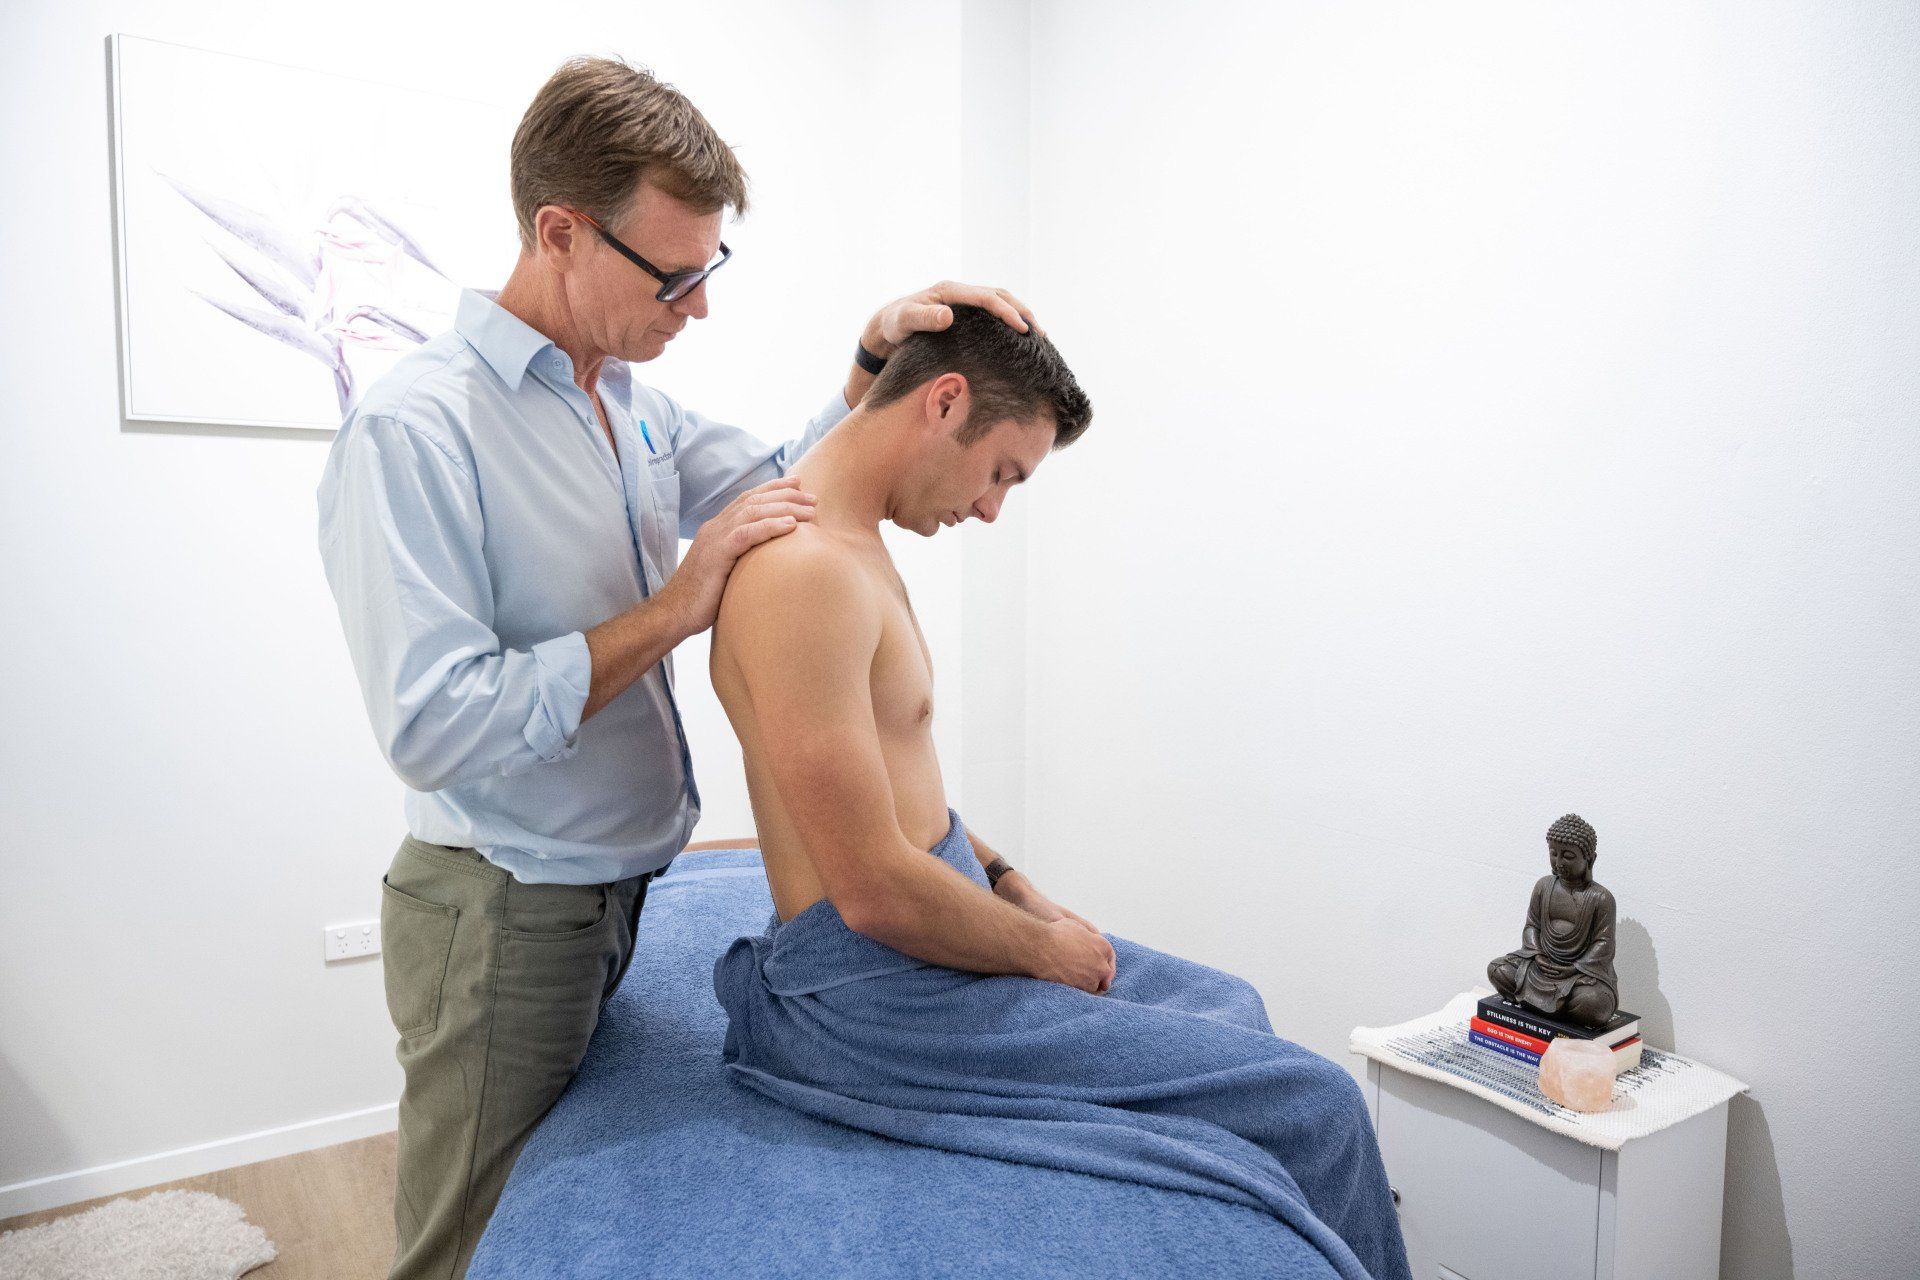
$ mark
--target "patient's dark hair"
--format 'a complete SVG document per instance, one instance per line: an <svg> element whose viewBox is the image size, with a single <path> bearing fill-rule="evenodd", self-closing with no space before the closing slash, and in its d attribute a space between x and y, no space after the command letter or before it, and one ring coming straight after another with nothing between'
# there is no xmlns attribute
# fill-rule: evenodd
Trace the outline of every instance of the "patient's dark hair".
<svg viewBox="0 0 1920 1280"><path fill-rule="evenodd" d="M897 401L937 377L953 371L967 378L971 402L969 418L954 437L964 447L984 437L998 422L1008 419L1031 424L1043 409L1050 411L1056 425L1055 450L1069 445L1083 434L1091 420L1091 404L1050 339L1032 332L1021 333L984 308L954 304L952 322L944 331L912 333L895 351L865 398L864 405L877 409Z"/></svg>

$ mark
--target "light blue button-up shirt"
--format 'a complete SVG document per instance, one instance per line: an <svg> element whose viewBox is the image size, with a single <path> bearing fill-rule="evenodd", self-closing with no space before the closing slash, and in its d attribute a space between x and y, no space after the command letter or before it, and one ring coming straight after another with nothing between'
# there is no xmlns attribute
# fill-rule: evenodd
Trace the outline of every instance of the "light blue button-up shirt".
<svg viewBox="0 0 1920 1280"><path fill-rule="evenodd" d="M549 339L477 291L461 296L454 329L410 352L366 392L332 443L318 493L320 550L377 742L406 787L405 816L412 835L428 842L473 848L523 882L599 883L660 868L682 849L699 816L699 801L672 687L670 657L582 723L592 672L585 633L658 592L678 563L679 543L745 489L778 477L849 411L839 392L796 440L775 448L743 430L713 421L632 380L628 365L609 358L597 386L618 446L616 454L566 356Z"/></svg>

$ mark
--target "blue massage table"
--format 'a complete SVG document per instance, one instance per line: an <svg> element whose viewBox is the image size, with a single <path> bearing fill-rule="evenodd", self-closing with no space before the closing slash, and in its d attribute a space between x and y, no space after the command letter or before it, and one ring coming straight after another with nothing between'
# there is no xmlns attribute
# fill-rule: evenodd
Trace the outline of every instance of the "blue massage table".
<svg viewBox="0 0 1920 1280"><path fill-rule="evenodd" d="M632 965L605 1010L578 1075L525 1145L468 1270L471 1280L633 1276L996 1276L1193 1276L1329 1280L1336 1272L1313 1246L1271 1214L1210 1196L908 1144L806 1116L733 1081L720 1056L728 1021L713 991L713 964L736 936L762 932L774 907L757 849L688 849L648 889Z"/></svg>

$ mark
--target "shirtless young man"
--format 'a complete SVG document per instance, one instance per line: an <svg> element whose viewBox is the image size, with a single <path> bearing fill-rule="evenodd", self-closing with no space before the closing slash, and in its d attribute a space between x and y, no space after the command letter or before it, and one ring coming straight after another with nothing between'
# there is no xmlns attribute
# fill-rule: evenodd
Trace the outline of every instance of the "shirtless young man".
<svg viewBox="0 0 1920 1280"><path fill-rule="evenodd" d="M1002 873L991 893L929 853L949 832L950 818L932 735L934 673L910 601L879 533L884 519L925 536L975 517L991 524L1014 486L1027 480L1051 451L1076 440L1090 422L1090 404L1050 341L1036 331L1022 334L979 308L957 306L945 331L915 334L902 343L860 405L789 472L816 502L813 519L741 556L729 580L712 636L711 678L743 748L753 812L777 915L783 923L825 898L850 929L923 961L976 973L1025 975L1104 994L1115 977L1115 950L1092 924L1051 902L1015 870ZM966 835L984 867L996 854L969 831Z"/></svg>
<svg viewBox="0 0 1920 1280"><path fill-rule="evenodd" d="M728 1019L720 1056L733 1081L802 1114L912 1144L1193 1192L1196 1188L1267 1209L1350 1280L1413 1280L1366 1101L1348 1069L1276 1034L1259 993L1242 978L1097 930L1006 872L989 891L991 852L947 809L931 732L933 682L926 646L878 530L885 519L925 535L974 516L992 522L1013 487L1086 428L1090 407L1049 342L957 306L951 326L903 341L864 400L789 473L818 500L811 519L740 557L726 588L712 640L712 679L741 741L775 917L761 934L734 938L714 964L714 992Z"/></svg>

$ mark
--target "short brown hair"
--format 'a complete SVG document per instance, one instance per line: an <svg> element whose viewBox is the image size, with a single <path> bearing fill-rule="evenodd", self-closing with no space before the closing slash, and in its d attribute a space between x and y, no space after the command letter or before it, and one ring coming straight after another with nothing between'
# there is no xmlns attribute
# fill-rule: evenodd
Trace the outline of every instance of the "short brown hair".
<svg viewBox="0 0 1920 1280"><path fill-rule="evenodd" d="M613 58L575 57L565 62L537 93L516 130L510 153L510 184L522 248L534 247L536 212L544 205L570 205L609 225L620 219L643 179L706 214L729 207L743 213L747 206L747 176L731 149L686 97L645 70Z"/></svg>
<svg viewBox="0 0 1920 1280"><path fill-rule="evenodd" d="M1031 424L1042 410L1050 411L1055 423L1055 449L1064 448L1082 435L1091 421L1091 403L1051 340L1033 331L1021 333L984 308L954 304L952 323L942 331L912 333L890 357L862 403L876 410L901 399L920 386L950 371L966 377L970 395L969 419L954 436L963 447L983 438L998 422L1008 419Z"/></svg>

